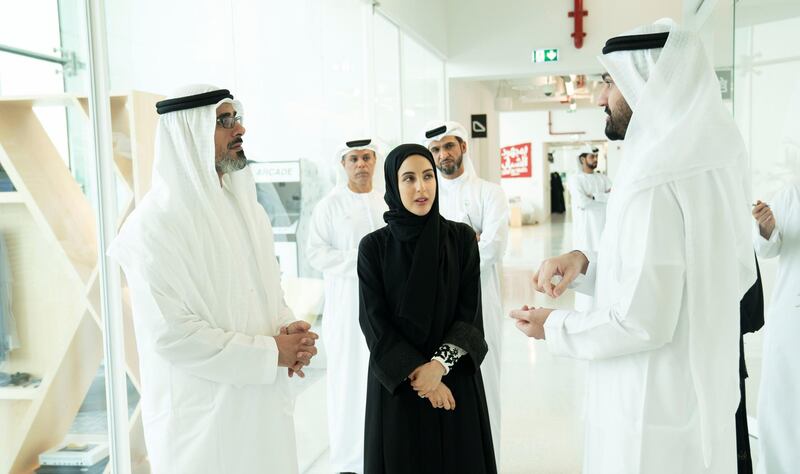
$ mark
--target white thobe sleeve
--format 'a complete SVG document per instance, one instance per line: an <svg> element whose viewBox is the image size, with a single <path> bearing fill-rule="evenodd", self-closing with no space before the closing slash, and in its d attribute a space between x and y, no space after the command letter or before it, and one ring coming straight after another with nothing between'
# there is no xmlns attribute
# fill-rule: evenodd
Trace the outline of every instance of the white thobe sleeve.
<svg viewBox="0 0 800 474"><path fill-rule="evenodd" d="M210 322L186 309L180 300L166 291L153 288L145 282L143 287L140 283L138 290L132 288L140 298L150 296L153 300L144 302L143 308L148 308L146 312L147 326L152 332L146 336L151 337L156 352L171 364L195 376L219 383L238 386L274 383L278 372L278 347L271 335L251 335L212 326Z"/></svg>
<svg viewBox="0 0 800 474"><path fill-rule="evenodd" d="M298 320L289 306L286 304L284 295L281 289L281 295L280 307L278 311L278 319L280 327L284 327Z"/></svg>
<svg viewBox="0 0 800 474"><path fill-rule="evenodd" d="M507 244L509 220L509 210L506 195L499 186L485 186L486 195L482 204L483 210L481 235L478 244L480 256L480 265L482 269L502 262Z"/></svg>
<svg viewBox="0 0 800 474"><path fill-rule="evenodd" d="M567 287L583 294L593 296L595 291L597 268L597 252L581 249L576 249L579 251L586 257L589 262L586 273L584 274L579 274Z"/></svg>
<svg viewBox="0 0 800 474"><path fill-rule="evenodd" d="M635 196L622 220L619 243L620 253L618 282L620 289L617 299L608 305L588 312L553 311L544 326L548 348L552 354L582 359L596 359L609 358L659 348L671 341L679 318L685 282L684 228L681 210L669 186L660 186Z"/></svg>
<svg viewBox="0 0 800 474"><path fill-rule="evenodd" d="M782 237L777 222L769 239L765 239L761 236L759 227L757 222L754 222L753 231L753 241L755 250L758 257L765 258L771 258L779 256L782 244Z"/></svg>
<svg viewBox="0 0 800 474"><path fill-rule="evenodd" d="M358 256L358 249L337 249L332 245L334 233L337 229L337 224L340 231L347 231L341 225L345 225L340 221L336 221L336 217L330 210L329 203L320 203L314 210L310 226L307 247L307 254L310 265L322 273L340 276L355 276Z"/></svg>
<svg viewBox="0 0 800 474"><path fill-rule="evenodd" d="M606 176L601 174L600 176L603 183L603 192L594 195L596 202L607 203L610 197L611 184L610 179Z"/></svg>
<svg viewBox="0 0 800 474"><path fill-rule="evenodd" d="M595 207L603 206L603 204L590 197L591 193L584 187L584 181L577 176L575 176L568 180L568 186L571 196L571 198L579 209L587 209Z"/></svg>

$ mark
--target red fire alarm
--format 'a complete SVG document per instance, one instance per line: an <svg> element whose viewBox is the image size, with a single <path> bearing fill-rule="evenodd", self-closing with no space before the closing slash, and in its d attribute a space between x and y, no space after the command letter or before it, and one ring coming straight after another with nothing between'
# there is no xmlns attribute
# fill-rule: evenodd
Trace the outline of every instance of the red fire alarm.
<svg viewBox="0 0 800 474"><path fill-rule="evenodd" d="M583 0L574 0L574 10L568 13L568 17L574 18L574 31L571 35L574 39L574 44L577 49L583 48L583 40L586 36L586 33L584 32L583 17L588 16L588 11L583 9Z"/></svg>

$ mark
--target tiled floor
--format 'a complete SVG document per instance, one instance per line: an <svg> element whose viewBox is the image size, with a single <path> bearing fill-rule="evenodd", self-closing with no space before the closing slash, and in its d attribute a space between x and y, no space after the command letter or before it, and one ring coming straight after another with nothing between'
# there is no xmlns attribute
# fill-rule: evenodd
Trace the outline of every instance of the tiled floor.
<svg viewBox="0 0 800 474"><path fill-rule="evenodd" d="M504 329L502 390L501 394L503 410L500 468L501 473L548 474L580 473L582 454L582 411L584 388L584 362L550 356L543 342L528 339L516 330L511 320L507 320ZM563 216L555 215L550 223L511 229L502 275L504 306L507 311L525 304L570 309L574 297L570 291L556 301L533 291L530 282L533 273L542 259L571 249L570 225ZM757 386L760 362L760 334L746 338L751 378L748 382L748 412L755 414L755 390ZM325 452L305 473L310 474L328 474L328 456Z"/></svg>
<svg viewBox="0 0 800 474"><path fill-rule="evenodd" d="M581 468L582 446L581 411L584 391L584 362L552 357L547 350L544 342L527 338L515 328L510 318L505 325L503 348L503 366L501 398L503 413L500 464L500 471L504 473L539 473L556 474L579 473ZM542 259L560 254L571 247L570 226L563 223L563 216L556 215L552 221L544 224L511 229L502 279L504 306L507 311L525 304L569 309L574 301L571 292L556 301L533 290L530 279Z"/></svg>

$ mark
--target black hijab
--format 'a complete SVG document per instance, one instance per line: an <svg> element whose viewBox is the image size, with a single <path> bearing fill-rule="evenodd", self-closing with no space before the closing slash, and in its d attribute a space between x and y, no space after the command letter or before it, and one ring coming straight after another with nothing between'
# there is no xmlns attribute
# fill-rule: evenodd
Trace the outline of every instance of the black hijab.
<svg viewBox="0 0 800 474"><path fill-rule="evenodd" d="M384 198L389 210L383 215L390 232L396 241L387 247L386 262L389 268L404 268L406 260L411 259L410 270L407 275L396 275L395 281L386 281L387 284L404 286L403 294L397 316L412 325L410 334L418 343L426 340L429 332L435 308L436 297L438 289L440 259L444 240L441 235L445 230L445 220L439 215L438 184L438 177L433 156L426 147L416 144L404 144L397 147L389 153L384 164L386 190ZM420 155L426 158L430 163L437 181L437 191L431 209L426 216L417 216L404 207L400 194L398 172L403 162L412 155Z"/></svg>

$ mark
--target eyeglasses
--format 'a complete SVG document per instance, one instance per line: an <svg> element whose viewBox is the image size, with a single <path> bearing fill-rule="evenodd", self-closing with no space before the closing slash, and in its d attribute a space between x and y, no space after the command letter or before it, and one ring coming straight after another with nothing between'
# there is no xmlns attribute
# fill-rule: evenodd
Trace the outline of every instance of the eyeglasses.
<svg viewBox="0 0 800 474"><path fill-rule="evenodd" d="M228 115L221 117L217 118L216 122L224 128L227 129L233 129L236 123L243 124L243 117L240 115L232 116Z"/></svg>

